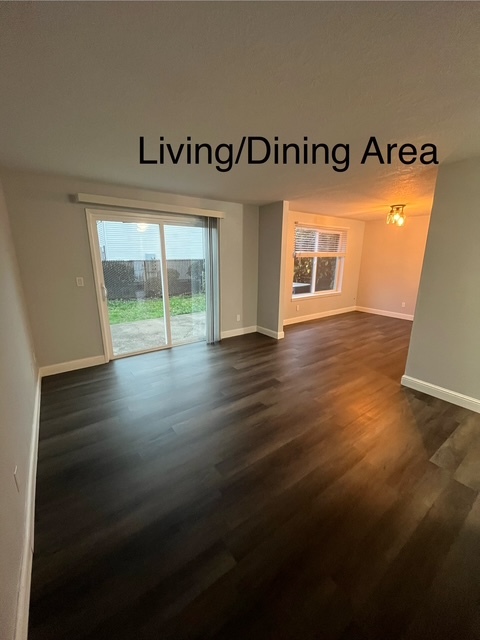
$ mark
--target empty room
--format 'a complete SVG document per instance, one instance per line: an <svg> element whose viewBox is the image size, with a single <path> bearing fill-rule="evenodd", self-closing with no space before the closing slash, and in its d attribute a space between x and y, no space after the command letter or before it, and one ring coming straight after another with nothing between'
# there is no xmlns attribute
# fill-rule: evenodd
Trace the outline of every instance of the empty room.
<svg viewBox="0 0 480 640"><path fill-rule="evenodd" d="M222 2L73 2L0 2L0 640L476 640L480 639L480 185L479 68L480 5L475 2Z"/></svg>

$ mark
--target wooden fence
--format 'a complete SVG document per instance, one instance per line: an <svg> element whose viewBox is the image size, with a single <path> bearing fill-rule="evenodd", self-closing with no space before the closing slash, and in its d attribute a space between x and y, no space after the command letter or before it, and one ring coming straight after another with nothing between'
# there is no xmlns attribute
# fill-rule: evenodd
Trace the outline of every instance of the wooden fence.
<svg viewBox="0 0 480 640"><path fill-rule="evenodd" d="M109 300L131 300L147 298L162 298L161 261L157 260L132 260L128 261L106 260L102 264L106 288L107 288ZM191 296L205 291L205 260L168 260L167 265L168 283L170 296Z"/></svg>

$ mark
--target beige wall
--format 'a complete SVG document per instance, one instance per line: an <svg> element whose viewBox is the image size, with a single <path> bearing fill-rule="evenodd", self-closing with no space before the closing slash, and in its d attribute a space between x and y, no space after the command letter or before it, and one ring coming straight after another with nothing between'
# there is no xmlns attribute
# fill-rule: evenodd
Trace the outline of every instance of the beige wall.
<svg viewBox="0 0 480 640"><path fill-rule="evenodd" d="M84 205L73 202L71 196L78 192L146 200L171 204L225 211L225 219L221 221L220 239L222 331L231 331L256 325L258 233L258 207L225 202L220 202L90 182L75 178L3 170L2 176L28 309L39 366L45 366L102 355L103 347L95 292ZM84 276L84 288L76 287L75 276ZM235 320L238 313L241 321Z"/></svg>
<svg viewBox="0 0 480 640"><path fill-rule="evenodd" d="M257 325L262 329L272 332L272 337L282 337L273 334L283 334L283 285L285 264L283 256L285 251L286 221L288 213L288 203L280 201L260 207L259 220L258 269L258 305Z"/></svg>
<svg viewBox="0 0 480 640"><path fill-rule="evenodd" d="M28 513L27 507L30 483L29 472L31 466L34 429L33 425L37 386L37 373L23 300L5 203L0 184L0 289L1 293L0 314L0 515L0 639L13 640L22 563L32 560L23 557L23 548L28 549L29 540L25 540ZM14 467L17 466L18 492L14 479Z"/></svg>
<svg viewBox="0 0 480 640"><path fill-rule="evenodd" d="M429 231L406 369L407 376L477 400L478 405L476 410L480 410L480 158L441 166L438 175Z"/></svg>
<svg viewBox="0 0 480 640"><path fill-rule="evenodd" d="M415 307L429 224L429 216L407 218L404 228L387 224L384 219L366 222L357 299L357 306L413 316ZM401 306L405 301L405 307Z"/></svg>
<svg viewBox="0 0 480 640"><path fill-rule="evenodd" d="M290 211L288 215L287 237L285 255L284 304L284 321L302 320L328 313L350 308L356 305L359 273L365 222L335 217ZM292 288L294 263L293 259L295 232L295 222L300 222L322 226L348 229L347 244L347 254L345 259L342 289L341 293L324 295L317 297L297 299L292 300ZM295 309L299 305L299 310Z"/></svg>

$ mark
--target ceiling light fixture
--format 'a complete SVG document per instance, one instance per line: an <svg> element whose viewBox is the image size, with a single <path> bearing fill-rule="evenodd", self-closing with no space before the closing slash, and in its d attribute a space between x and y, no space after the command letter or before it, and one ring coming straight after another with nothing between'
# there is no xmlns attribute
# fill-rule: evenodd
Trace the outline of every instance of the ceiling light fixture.
<svg viewBox="0 0 480 640"><path fill-rule="evenodd" d="M406 217L404 211L405 204L396 204L391 206L390 211L387 216L387 221L386 219L387 224L395 224L398 226L404 226Z"/></svg>

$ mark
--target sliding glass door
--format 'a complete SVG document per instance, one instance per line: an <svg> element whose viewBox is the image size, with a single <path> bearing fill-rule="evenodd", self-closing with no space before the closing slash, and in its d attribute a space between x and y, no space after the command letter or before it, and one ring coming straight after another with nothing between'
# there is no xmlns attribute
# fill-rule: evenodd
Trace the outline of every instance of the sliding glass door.
<svg viewBox="0 0 480 640"><path fill-rule="evenodd" d="M152 218L123 214L110 219L96 218L96 250L92 252L95 258L98 295L104 327L104 339L108 344L109 356L114 358L205 340L206 336L205 323L206 313L204 228L198 221L152 222Z"/></svg>

